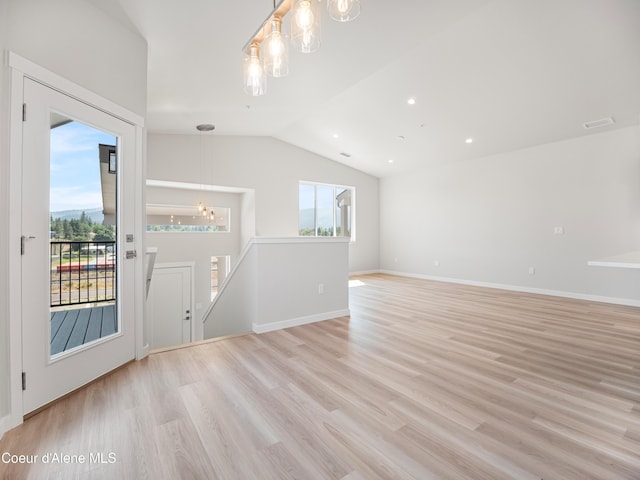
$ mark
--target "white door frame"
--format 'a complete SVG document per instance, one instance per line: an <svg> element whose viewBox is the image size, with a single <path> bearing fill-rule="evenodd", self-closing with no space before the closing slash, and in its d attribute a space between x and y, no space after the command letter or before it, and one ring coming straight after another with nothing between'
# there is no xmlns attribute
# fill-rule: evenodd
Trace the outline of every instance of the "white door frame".
<svg viewBox="0 0 640 480"><path fill-rule="evenodd" d="M144 180L145 176L144 153L145 146L144 119L138 115L16 54L9 51L9 67L11 67L10 121L9 202L11 212L22 212L21 190L22 172L22 106L24 77L28 77L102 111L106 112L136 127L135 180L134 207L135 211L134 246L138 253L134 268L135 285L134 289L135 333L136 359L140 359L148 355L148 342L144 335L144 293L145 289L144 268ZM22 280L20 250L21 215L13 213L9 217L9 259L8 266L9 276L12 280L9 285L9 329L10 415L5 428L12 428L22 423L23 415L22 386L22 327L21 286Z"/></svg>

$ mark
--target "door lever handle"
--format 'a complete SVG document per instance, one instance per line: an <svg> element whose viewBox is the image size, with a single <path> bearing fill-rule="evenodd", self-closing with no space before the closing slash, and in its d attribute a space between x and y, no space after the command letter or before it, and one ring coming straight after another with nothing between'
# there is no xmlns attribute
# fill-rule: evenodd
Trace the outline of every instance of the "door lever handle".
<svg viewBox="0 0 640 480"><path fill-rule="evenodd" d="M35 239L36 237L32 235L27 236L23 235L21 237L21 255L24 255L25 253L25 241L31 239Z"/></svg>

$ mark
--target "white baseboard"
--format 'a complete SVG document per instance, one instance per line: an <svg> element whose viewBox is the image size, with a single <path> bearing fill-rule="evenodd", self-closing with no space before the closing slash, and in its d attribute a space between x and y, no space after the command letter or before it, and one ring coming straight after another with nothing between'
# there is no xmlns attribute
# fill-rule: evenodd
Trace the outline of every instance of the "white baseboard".
<svg viewBox="0 0 640 480"><path fill-rule="evenodd" d="M384 273L392 275L429 280L452 283L490 288L544 295L554 296L581 300L629 306L640 307L640 300L615 297L600 296L596 295L537 288L477 281L427 275L402 272L387 270L380 270L379 273Z"/></svg>
<svg viewBox="0 0 640 480"><path fill-rule="evenodd" d="M22 413L13 415L9 414L0 418L0 440L4 434L10 430L22 424L23 422L23 417Z"/></svg>
<svg viewBox="0 0 640 480"><path fill-rule="evenodd" d="M258 324L254 323L252 327L254 333L258 334L307 324L325 320L338 318L350 315L350 309L343 309L345 310L340 310L329 312L291 319L280 321L263 324Z"/></svg>
<svg viewBox="0 0 640 480"><path fill-rule="evenodd" d="M361 271L349 272L349 276L365 275L372 274L383 273L379 270L364 270L366 271Z"/></svg>
<svg viewBox="0 0 640 480"><path fill-rule="evenodd" d="M17 422L13 420L12 415L11 416L10 414L3 417L0 417L0 440L6 432L17 426L21 422L15 423Z"/></svg>

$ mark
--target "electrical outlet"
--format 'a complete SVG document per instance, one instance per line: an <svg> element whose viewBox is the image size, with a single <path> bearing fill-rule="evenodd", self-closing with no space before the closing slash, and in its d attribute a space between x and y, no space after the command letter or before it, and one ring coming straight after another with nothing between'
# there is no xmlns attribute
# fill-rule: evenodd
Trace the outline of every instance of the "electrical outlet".
<svg viewBox="0 0 640 480"><path fill-rule="evenodd" d="M434 262L433 262L435 267L439 267L440 265L440 264L439 260L434 260Z"/></svg>
<svg viewBox="0 0 640 480"><path fill-rule="evenodd" d="M535 267L529 267L528 273L530 274L528 275L535 275Z"/></svg>
<svg viewBox="0 0 640 480"><path fill-rule="evenodd" d="M324 288L324 284L320 283L319 285L318 283L318 294L322 295L323 294L325 293Z"/></svg>
<svg viewBox="0 0 640 480"><path fill-rule="evenodd" d="M561 226L558 226L554 227L554 234L557 235L563 235L564 233L564 228Z"/></svg>

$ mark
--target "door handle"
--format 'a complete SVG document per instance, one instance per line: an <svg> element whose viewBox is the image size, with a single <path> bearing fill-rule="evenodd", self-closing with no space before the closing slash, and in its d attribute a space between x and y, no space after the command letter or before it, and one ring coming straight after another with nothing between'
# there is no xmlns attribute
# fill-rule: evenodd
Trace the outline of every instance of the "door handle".
<svg viewBox="0 0 640 480"><path fill-rule="evenodd" d="M23 235L21 237L21 255L24 255L25 253L25 241L31 239L35 239L36 237L32 235L27 236Z"/></svg>

